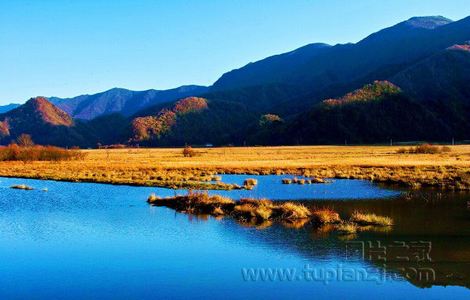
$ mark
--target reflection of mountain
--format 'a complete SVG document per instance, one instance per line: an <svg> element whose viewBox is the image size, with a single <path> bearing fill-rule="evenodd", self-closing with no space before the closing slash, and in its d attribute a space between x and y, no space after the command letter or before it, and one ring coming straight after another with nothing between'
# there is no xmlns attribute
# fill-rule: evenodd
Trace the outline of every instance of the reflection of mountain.
<svg viewBox="0 0 470 300"><path fill-rule="evenodd" d="M356 253L351 258L355 263L360 262L366 267L381 268L385 263L388 275L393 277L397 275L418 287L444 286L452 285L470 288L470 213L466 208L467 194L442 194L417 192L413 194L406 194L396 200L384 199L341 201L315 201L315 205L333 207L343 216L349 215L355 210L368 211L393 217L396 224L390 232L377 230L358 233L355 237L342 237L323 228L314 228L309 225L300 229L289 229L278 224L259 230L254 227L249 230L232 221L224 223L228 226L227 233L238 237L242 236L254 243L262 243L273 249L286 249L313 261L335 260L347 267L346 257L352 253L351 249L357 246L357 242L365 241L364 254ZM425 256L427 249L432 262L425 261L418 262L415 255ZM381 247L385 247L386 262L380 257L383 253ZM431 276L429 281L425 278L426 272ZM430 249L422 242L430 242ZM433 272L436 278L431 280ZM424 277L419 280L419 273ZM367 242L371 242L370 248Z"/></svg>

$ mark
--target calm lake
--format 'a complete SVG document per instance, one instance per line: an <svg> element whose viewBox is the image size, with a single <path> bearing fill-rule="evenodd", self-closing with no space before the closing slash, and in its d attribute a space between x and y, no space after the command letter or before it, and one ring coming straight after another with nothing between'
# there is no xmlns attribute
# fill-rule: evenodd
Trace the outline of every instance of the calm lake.
<svg viewBox="0 0 470 300"><path fill-rule="evenodd" d="M252 191L214 191L210 193L228 195L233 198L250 197L301 201L307 205L330 206L346 217L357 209L392 217L396 225L391 228L375 228L350 236L339 235L326 226L318 228L293 224L240 224L230 218L197 217L178 213L168 208L148 206L146 199L152 192L164 197L185 192L158 188L120 186L86 183L74 183L8 178L0 178L0 298L33 299L77 298L100 299L215 298L237 299L258 298L358 298L406 299L416 298L439 299L468 299L470 295L470 210L467 204L470 194L444 193L437 191L403 191L388 189L365 181L337 180L330 184L310 185L281 185L282 176L253 176L223 175L223 182L240 183L247 177L258 179L258 186ZM36 189L31 191L9 189L14 184L26 184Z"/></svg>

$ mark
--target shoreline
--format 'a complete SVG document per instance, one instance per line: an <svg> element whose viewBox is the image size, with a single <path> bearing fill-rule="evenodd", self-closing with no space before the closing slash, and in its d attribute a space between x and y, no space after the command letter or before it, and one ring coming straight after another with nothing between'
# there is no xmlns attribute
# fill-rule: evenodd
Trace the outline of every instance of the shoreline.
<svg viewBox="0 0 470 300"><path fill-rule="evenodd" d="M307 169L303 168L295 170L276 169L275 171L269 170L213 170L214 175L258 175L262 176L271 175L284 175L288 178L300 176L335 179L365 180L374 183L392 185L403 188L410 188L416 190L423 188L431 188L446 191L470 191L470 182L463 179L459 175L452 173L448 176L437 178L434 175L440 172L441 168L434 170L427 170L431 173L427 176L417 173L413 173L414 167L353 167L351 170L333 169L327 167L320 169ZM47 180L64 182L87 183L96 183L103 184L166 188L170 189L205 190L229 190L244 189L244 186L229 183L209 181L204 181L203 177L200 181L186 181L186 180L170 182L166 181L157 182L153 181L130 180L115 178L73 178L65 176L53 176L22 174L11 174L0 172L0 177L24 179ZM407 178L396 177L387 174L398 172L408 172ZM198 170L202 172L211 172L211 170ZM169 172L175 171L175 169L168 169ZM185 169L176 169L178 172ZM458 169L451 171L458 172Z"/></svg>
<svg viewBox="0 0 470 300"><path fill-rule="evenodd" d="M231 148L197 148L198 156L191 158L182 157L181 149L126 149L104 150L81 150L86 156L81 160L53 162L32 162L4 161L0 162L0 177L9 177L76 182L84 182L136 186L159 187L175 189L199 189L226 190L244 188L236 185L222 183L215 179L220 174L272 175L299 176L338 179L356 179L388 184L414 189L425 187L447 190L470 191L470 146L455 146L449 154L396 154L398 147L374 146L304 146L300 147L253 147Z"/></svg>

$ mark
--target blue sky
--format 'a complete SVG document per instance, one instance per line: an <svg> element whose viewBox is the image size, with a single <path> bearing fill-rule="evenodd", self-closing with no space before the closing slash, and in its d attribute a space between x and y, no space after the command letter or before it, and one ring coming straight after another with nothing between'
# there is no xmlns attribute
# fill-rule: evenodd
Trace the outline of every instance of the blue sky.
<svg viewBox="0 0 470 300"><path fill-rule="evenodd" d="M341 43L356 42L371 33L414 16L441 15L457 20L470 15L468 0L395 0L391 1L359 0L349 1L331 0L327 1L303 0L238 0L163 1L155 0L29 0L0 0L0 104L22 102L36 95L67 97L87 93L94 93L117 87L141 90L153 88L165 89L187 84L210 85L225 72L271 55L286 52L312 42Z"/></svg>

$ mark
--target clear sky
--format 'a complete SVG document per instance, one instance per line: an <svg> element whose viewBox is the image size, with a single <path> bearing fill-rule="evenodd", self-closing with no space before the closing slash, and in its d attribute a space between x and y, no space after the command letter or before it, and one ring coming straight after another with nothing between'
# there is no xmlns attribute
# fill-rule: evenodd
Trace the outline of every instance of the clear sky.
<svg viewBox="0 0 470 300"><path fill-rule="evenodd" d="M356 42L371 33L414 16L441 15L456 20L470 15L470 6L468 0L398 0L388 1L366 0L196 0L23 0L0 0L0 104L15 102L20 103L36 95L67 97L87 93L94 93L117 87L141 90L153 88L165 89L187 84L210 85L225 72L271 55L286 52L312 42L341 43Z"/></svg>

